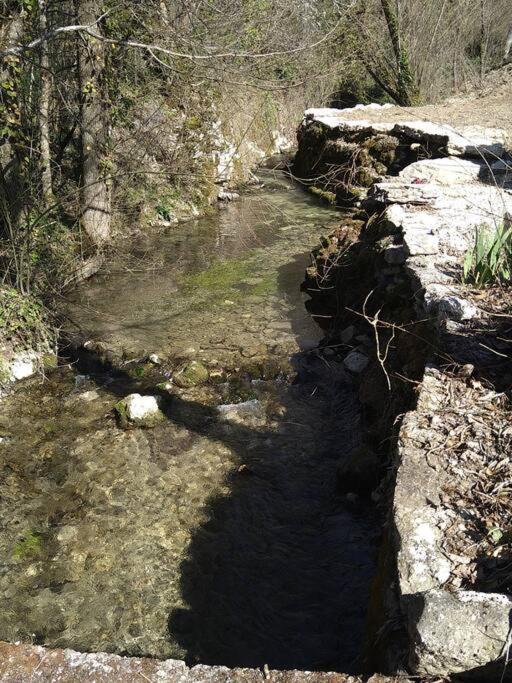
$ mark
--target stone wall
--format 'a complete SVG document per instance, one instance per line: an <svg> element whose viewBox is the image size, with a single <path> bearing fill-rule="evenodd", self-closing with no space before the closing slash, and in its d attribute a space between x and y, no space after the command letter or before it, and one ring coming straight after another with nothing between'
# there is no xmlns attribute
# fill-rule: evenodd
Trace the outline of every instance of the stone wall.
<svg viewBox="0 0 512 683"><path fill-rule="evenodd" d="M451 508L443 491L461 486L459 474L468 454L449 451L450 435L470 432L474 406L498 400L478 373L478 362L466 364L464 348L478 325L486 325L486 316L475 293L461 284L461 264L468 249L473 245L476 229L493 230L512 216L509 162L502 132L473 128L460 130L423 121L372 123L366 120L344 119L344 113L336 110L310 110L300 127L295 172L312 184L335 193L338 204L355 206L354 218L363 222L358 239L347 240L348 222L317 252L316 266L309 271L306 288L312 296L312 311L320 299L325 312L330 296L333 321L326 341L345 355L345 366L359 381L361 399L367 415L367 430L374 442L386 440L399 425L392 460L380 465L384 472L391 463L391 473L373 497L386 502L386 486L393 489L388 543L393 557L393 575L401 616L408 636L407 665L415 674L440 676L453 674L493 681L509 675L507 663L512 600L503 594L466 589L471 581L460 568L472 561L449 550L454 520L464 527L462 513ZM409 365L419 359L427 367L418 379ZM367 468L376 468L375 461L360 453L356 455ZM357 462L341 478L353 484ZM365 330L371 336L376 335L373 346L360 343ZM400 387L407 383L415 386L413 393ZM418 324L426 325L430 332L419 333ZM454 346L453 332L459 333Z"/></svg>

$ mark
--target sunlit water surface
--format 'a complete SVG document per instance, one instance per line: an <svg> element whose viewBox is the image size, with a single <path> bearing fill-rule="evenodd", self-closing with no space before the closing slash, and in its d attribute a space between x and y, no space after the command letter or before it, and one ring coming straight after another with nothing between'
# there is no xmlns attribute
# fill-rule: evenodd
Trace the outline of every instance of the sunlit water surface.
<svg viewBox="0 0 512 683"><path fill-rule="evenodd" d="M341 218L281 177L263 176L265 188L253 191L214 216L190 222L153 237L135 240L113 257L107 270L80 287L66 308L74 329L130 357L152 353L193 357L221 370L252 359L259 368L290 357L295 373L247 375L233 387L229 382L175 393L164 423L153 429L120 430L111 411L115 403L134 388L128 375L63 368L19 386L1 405L0 594L0 639L28 641L80 650L179 658L231 666L355 670L361 650L369 587L375 564L377 517L368 502L348 503L336 490L336 465L359 441L359 416L355 392L338 362L314 350L321 335L305 311L299 287L310 251L321 233ZM251 400L253 407L234 421L221 418L214 404Z"/></svg>

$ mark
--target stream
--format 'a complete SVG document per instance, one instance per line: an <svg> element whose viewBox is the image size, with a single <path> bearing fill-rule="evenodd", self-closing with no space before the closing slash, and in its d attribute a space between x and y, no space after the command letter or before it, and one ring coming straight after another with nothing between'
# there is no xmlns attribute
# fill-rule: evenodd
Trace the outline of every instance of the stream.
<svg viewBox="0 0 512 683"><path fill-rule="evenodd" d="M380 521L370 501L344 497L336 490L336 465L360 442L358 391L334 353L317 347L323 334L306 312L300 286L310 253L320 235L341 221L339 212L321 205L281 175L261 172L262 187L251 190L215 214L152 235L125 239L102 272L73 292L63 306L70 346L62 351L74 360L47 374L21 382L0 405L0 639L62 647L235 666L358 672L363 645L367 605L376 563ZM193 359L209 370L210 381L180 388L171 382L164 386L168 397L164 421L152 429L121 429L112 410L119 399L133 392L151 393L156 383L170 380L176 367ZM85 342L90 353L78 354L72 350Z"/></svg>

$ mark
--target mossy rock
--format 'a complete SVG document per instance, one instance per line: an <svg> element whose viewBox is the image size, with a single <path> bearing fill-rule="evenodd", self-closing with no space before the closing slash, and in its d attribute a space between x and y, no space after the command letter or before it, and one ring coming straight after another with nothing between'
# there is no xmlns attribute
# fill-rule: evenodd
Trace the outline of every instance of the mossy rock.
<svg viewBox="0 0 512 683"><path fill-rule="evenodd" d="M356 143L348 142L342 139L332 140L326 142L322 155L322 162L331 163L342 165L352 163L360 151L360 147Z"/></svg>
<svg viewBox="0 0 512 683"><path fill-rule="evenodd" d="M378 161L383 164L388 168L395 162L399 141L396 137L385 135L379 135L366 140L365 147L371 156Z"/></svg>
<svg viewBox="0 0 512 683"><path fill-rule="evenodd" d="M45 370L50 370L58 368L58 359L57 354L50 352L44 354L41 360L42 365Z"/></svg>
<svg viewBox="0 0 512 683"><path fill-rule="evenodd" d="M369 187L375 183L376 179L376 175L372 168L363 166L357 169L354 180L356 184L362 187Z"/></svg>
<svg viewBox="0 0 512 683"><path fill-rule="evenodd" d="M383 237L376 242L375 246L378 252L382 252L395 244L395 240L393 235L388 235Z"/></svg>
<svg viewBox="0 0 512 683"><path fill-rule="evenodd" d="M198 361L191 361L181 365L173 375L173 381L179 388L190 388L207 382L209 378L209 373L206 367Z"/></svg>
<svg viewBox="0 0 512 683"><path fill-rule="evenodd" d="M316 186L311 186L307 189L311 194L317 197L326 203L333 205L336 203L336 194L332 192L323 189Z"/></svg>
<svg viewBox="0 0 512 683"><path fill-rule="evenodd" d="M0 384L6 383L9 382L10 378L10 370L9 366L5 360L1 357L0 358Z"/></svg>
<svg viewBox="0 0 512 683"><path fill-rule="evenodd" d="M127 369L127 374L131 377L135 379L142 378L147 374L148 370L154 369L152 368L154 367L150 364L139 365L141 364L132 366Z"/></svg>
<svg viewBox="0 0 512 683"><path fill-rule="evenodd" d="M352 205L353 203L362 199L366 193L366 190L359 186L352 184L341 184L337 187L336 196L336 200L337 204L342 206L347 205Z"/></svg>
<svg viewBox="0 0 512 683"><path fill-rule="evenodd" d="M152 396L142 396L138 394L131 394L117 403L114 408L120 427L124 429L128 429L132 427L147 428L155 427L166 419L164 414L159 408L160 399ZM143 405L146 400L147 405Z"/></svg>
<svg viewBox="0 0 512 683"><path fill-rule="evenodd" d="M321 142L325 141L327 137L327 133L326 129L321 123L315 122L307 127L306 131L306 135L311 138L317 142Z"/></svg>
<svg viewBox="0 0 512 683"><path fill-rule="evenodd" d="M119 424L120 428L126 429L129 427L130 423L128 418L127 409L126 403L124 399L117 403L114 407L114 411L117 417Z"/></svg>

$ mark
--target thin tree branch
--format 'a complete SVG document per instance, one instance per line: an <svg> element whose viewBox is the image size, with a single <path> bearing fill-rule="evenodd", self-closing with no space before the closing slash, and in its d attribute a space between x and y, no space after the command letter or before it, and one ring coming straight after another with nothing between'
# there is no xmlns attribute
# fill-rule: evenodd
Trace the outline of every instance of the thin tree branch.
<svg viewBox="0 0 512 683"><path fill-rule="evenodd" d="M106 15L105 13L92 24L88 25L79 24L60 27L47 32L40 37L24 45L18 45L12 46L0 52L0 57L17 56L35 48L42 44L57 37L61 34L81 32L103 42L110 44L145 50L151 53L157 52L176 58L187 59L191 61L203 61L217 59L264 59L272 57L294 54L311 50L326 42L337 30L341 24L341 20L326 34L316 42L287 50L281 50L264 53L232 52L205 54L194 54L178 52L158 45L145 43L137 41L109 38L95 32L92 27L97 25Z"/></svg>

